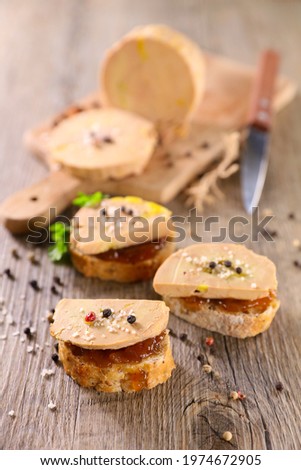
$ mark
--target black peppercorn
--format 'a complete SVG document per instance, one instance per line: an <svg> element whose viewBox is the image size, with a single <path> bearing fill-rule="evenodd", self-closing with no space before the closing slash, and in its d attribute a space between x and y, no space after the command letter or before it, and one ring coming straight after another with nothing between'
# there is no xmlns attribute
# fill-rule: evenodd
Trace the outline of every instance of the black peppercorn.
<svg viewBox="0 0 301 470"><path fill-rule="evenodd" d="M134 315L129 315L127 318L128 323L132 324L136 322L136 316Z"/></svg>
<svg viewBox="0 0 301 470"><path fill-rule="evenodd" d="M17 260L19 260L21 258L16 248L13 248L11 252L13 257Z"/></svg>
<svg viewBox="0 0 301 470"><path fill-rule="evenodd" d="M105 318L109 318L112 314L112 310L108 308L106 309L104 309L102 313L102 316Z"/></svg>
<svg viewBox="0 0 301 470"><path fill-rule="evenodd" d="M9 268L8 268L4 270L4 274L11 280L15 280L15 276L14 275Z"/></svg>
<svg viewBox="0 0 301 470"><path fill-rule="evenodd" d="M236 271L237 274L241 274L242 272L242 268L241 267L237 267L235 271Z"/></svg>
<svg viewBox="0 0 301 470"><path fill-rule="evenodd" d="M209 263L209 268L211 269L215 269L216 265L216 262L212 261Z"/></svg>
<svg viewBox="0 0 301 470"><path fill-rule="evenodd" d="M279 392L283 391L284 387L282 383L283 382L277 382L275 386L277 391L281 391Z"/></svg>
<svg viewBox="0 0 301 470"><path fill-rule="evenodd" d="M30 327L26 327L24 330L24 334L29 338L32 336Z"/></svg>
<svg viewBox="0 0 301 470"><path fill-rule="evenodd" d="M177 338L177 336L175 332L170 328L169 329L169 335L172 337Z"/></svg>
<svg viewBox="0 0 301 470"><path fill-rule="evenodd" d="M57 289L55 285L54 284L51 288L51 293L54 295L60 295L60 294Z"/></svg>
<svg viewBox="0 0 301 470"><path fill-rule="evenodd" d="M64 285L59 276L54 276L54 278L53 278L55 283L62 287L64 286Z"/></svg>
<svg viewBox="0 0 301 470"><path fill-rule="evenodd" d="M54 353L53 355L52 353L51 359L57 364L59 362L59 358L58 354Z"/></svg>
<svg viewBox="0 0 301 470"><path fill-rule="evenodd" d="M37 292L41 290L41 288L39 286L37 281L35 280L31 280L29 283L32 288Z"/></svg>
<svg viewBox="0 0 301 470"><path fill-rule="evenodd" d="M269 232L269 233L272 238L276 238L278 236L278 232L276 230Z"/></svg>
<svg viewBox="0 0 301 470"><path fill-rule="evenodd" d="M127 213L129 216L133 216L134 214L133 210L132 209L128 209Z"/></svg>
<svg viewBox="0 0 301 470"><path fill-rule="evenodd" d="M232 266L232 262L228 260L226 260L225 262L224 260L224 265L228 268L230 268Z"/></svg>
<svg viewBox="0 0 301 470"><path fill-rule="evenodd" d="M205 354L201 354L197 356L197 360L203 365L205 364L205 359L206 359L204 355Z"/></svg>

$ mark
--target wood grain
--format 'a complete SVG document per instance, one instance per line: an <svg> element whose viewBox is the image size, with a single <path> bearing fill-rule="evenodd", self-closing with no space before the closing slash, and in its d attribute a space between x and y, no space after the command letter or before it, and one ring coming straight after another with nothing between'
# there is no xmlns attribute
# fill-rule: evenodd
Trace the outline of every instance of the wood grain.
<svg viewBox="0 0 301 470"><path fill-rule="evenodd" d="M0 410L1 448L9 449L175 449L300 449L301 369L301 299L300 292L301 270L293 265L294 260L301 262L301 254L292 244L293 239L301 239L300 188L301 162L301 103L299 98L275 118L269 171L261 205L262 209L270 208L275 216L269 227L279 233L274 242L259 241L247 244L275 261L278 268L279 290L282 306L269 331L255 338L242 341L213 334L215 341L214 352L210 352L203 344L208 333L171 316L170 326L177 336L171 339L177 368L169 382L151 391L135 395L107 395L81 389L59 369L48 380L41 377L41 369L52 367L53 343L49 336L46 311L54 306L61 296L50 293L54 275L62 277L64 287L56 286L60 294L67 297L119 297L156 298L150 282L124 286L84 279L68 266L57 266L50 263L44 245L35 248L35 255L41 265L34 265L26 258L30 247L23 238L13 237L1 226L1 274L8 267L17 278L13 282L4 273L0 279L0 296L4 298L8 314L0 313L0 336L7 335L7 340L0 339L1 365L1 395ZM188 34L205 49L247 63L255 63L261 49L272 46L281 52L283 60L283 73L300 83L299 41L301 5L298 1L267 0L259 3L240 0L229 2L222 0L172 0L145 2L138 0L99 1L95 0L54 0L50 2L9 0L0 3L0 138L0 192L3 199L14 191L40 180L47 170L23 152L20 138L26 129L96 88L96 69L105 48L137 23L166 22ZM217 215L221 218L210 234L200 230L206 240L235 215L244 215L240 200L238 175L222 183L226 198L202 215ZM32 343L37 354L26 353L28 341L22 342L12 332L21 331L30 324L38 329ZM176 214L187 214L180 196L169 205ZM229 391L238 389L247 395L245 401L228 400ZM202 373L202 362L209 362L219 376ZM226 429L233 433L233 440L228 444L220 436ZM28 283L35 278L43 289L36 294ZM57 409L54 413L46 407L50 400L56 401ZM10 254L15 246L22 258L17 260ZM276 391L277 381L283 382L283 392ZM16 419L7 416L10 409L15 409ZM178 339L181 333L188 334L185 341ZM295 213L295 220L287 218L290 211ZM16 323L10 326L10 314ZM37 344L44 346L43 351L37 349Z"/></svg>

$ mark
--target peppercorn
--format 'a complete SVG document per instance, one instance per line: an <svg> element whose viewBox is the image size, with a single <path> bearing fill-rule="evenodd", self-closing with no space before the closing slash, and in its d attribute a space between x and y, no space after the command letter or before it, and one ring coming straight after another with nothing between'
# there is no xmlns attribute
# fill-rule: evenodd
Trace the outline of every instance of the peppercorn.
<svg viewBox="0 0 301 470"><path fill-rule="evenodd" d="M35 253L33 251L29 251L27 255L28 260L32 263L31 264L35 265L39 265L40 264L39 260L35 257Z"/></svg>
<svg viewBox="0 0 301 470"><path fill-rule="evenodd" d="M51 292L53 295L57 295L59 296L60 294L57 289L55 285L54 284L51 288Z"/></svg>
<svg viewBox="0 0 301 470"><path fill-rule="evenodd" d="M226 260L225 262L224 260L224 265L228 268L230 268L232 266L232 262L230 260Z"/></svg>
<svg viewBox="0 0 301 470"><path fill-rule="evenodd" d="M133 210L131 209L130 208L127 212L127 213L129 216L133 216L134 214Z"/></svg>
<svg viewBox="0 0 301 470"><path fill-rule="evenodd" d="M108 308L107 308L103 310L102 315L105 318L109 318L112 314L112 310Z"/></svg>
<svg viewBox="0 0 301 470"><path fill-rule="evenodd" d="M184 342L185 341L187 340L187 334L183 333L182 332L179 336L179 339Z"/></svg>
<svg viewBox="0 0 301 470"><path fill-rule="evenodd" d="M30 286L37 292L39 292L41 289L36 280L31 280L29 283Z"/></svg>
<svg viewBox="0 0 301 470"><path fill-rule="evenodd" d="M21 258L16 248L13 248L11 251L12 256L17 260L19 260Z"/></svg>
<svg viewBox="0 0 301 470"><path fill-rule="evenodd" d="M64 285L59 276L54 276L53 280L54 280L55 283L62 287L64 287Z"/></svg>
<svg viewBox="0 0 301 470"><path fill-rule="evenodd" d="M239 399L239 394L235 391L231 391L230 395L228 396L232 399L235 400Z"/></svg>
<svg viewBox="0 0 301 470"><path fill-rule="evenodd" d="M275 386L276 390L280 392L282 392L284 388L284 387L282 383L283 382L277 382Z"/></svg>
<svg viewBox="0 0 301 470"><path fill-rule="evenodd" d="M278 235L278 233L275 229L274 231L270 231L269 233L272 238L276 238Z"/></svg>
<svg viewBox="0 0 301 470"><path fill-rule="evenodd" d="M53 353L55 354L52 354L51 359L57 364L59 361L59 357L57 353Z"/></svg>
<svg viewBox="0 0 301 470"><path fill-rule="evenodd" d="M52 324L54 321L54 317L52 312L51 312L47 315L47 319L50 324Z"/></svg>
<svg viewBox="0 0 301 470"><path fill-rule="evenodd" d="M211 269L215 269L216 265L216 262L212 261L209 263L209 268Z"/></svg>
<svg viewBox="0 0 301 470"><path fill-rule="evenodd" d="M13 281L15 280L15 276L14 275L9 268L8 268L4 270L4 274L11 280Z"/></svg>
<svg viewBox="0 0 301 470"><path fill-rule="evenodd" d="M227 431L223 433L222 438L226 441L231 441L233 436L231 432L229 431Z"/></svg>
<svg viewBox="0 0 301 470"><path fill-rule="evenodd" d="M136 321L136 316L134 315L129 315L127 318L127 322L131 324L135 323Z"/></svg>
<svg viewBox="0 0 301 470"><path fill-rule="evenodd" d="M203 366L205 362L205 355L203 354L201 354L197 356L197 361L198 359L199 363L200 361Z"/></svg>
<svg viewBox="0 0 301 470"><path fill-rule="evenodd" d="M241 267L237 267L235 271L236 271L237 274L241 274L242 272L242 268Z"/></svg>
<svg viewBox="0 0 301 470"><path fill-rule="evenodd" d="M177 334L170 328L169 329L169 335L172 337L177 338Z"/></svg>
<svg viewBox="0 0 301 470"><path fill-rule="evenodd" d="M95 321L96 319L96 314L92 311L90 312L87 314L86 314L85 318L85 322L91 323Z"/></svg>
<svg viewBox="0 0 301 470"><path fill-rule="evenodd" d="M207 337L205 340L205 344L210 347L214 344L214 338L212 337Z"/></svg>
<svg viewBox="0 0 301 470"><path fill-rule="evenodd" d="M205 373L210 374L212 371L212 367L208 364L204 364L202 368Z"/></svg>
<svg viewBox="0 0 301 470"><path fill-rule="evenodd" d="M24 330L24 334L29 338L31 338L32 335L30 327L26 327Z"/></svg>

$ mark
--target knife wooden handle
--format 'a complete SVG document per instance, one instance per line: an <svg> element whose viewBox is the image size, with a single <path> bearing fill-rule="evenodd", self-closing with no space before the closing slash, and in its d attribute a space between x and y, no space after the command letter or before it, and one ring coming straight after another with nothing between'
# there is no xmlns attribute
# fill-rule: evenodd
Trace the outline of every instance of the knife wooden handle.
<svg viewBox="0 0 301 470"><path fill-rule="evenodd" d="M47 226L55 216L59 215L72 201L78 192L85 190L84 183L63 170L59 170L52 173L41 181L14 194L0 204L0 220L13 234L19 234L29 232L31 223L37 226Z"/></svg>
<svg viewBox="0 0 301 470"><path fill-rule="evenodd" d="M266 50L261 54L258 70L255 79L254 87L251 101L249 119L249 123L265 130L269 130L271 125L272 105L277 75L279 66L280 58L279 54L273 50Z"/></svg>

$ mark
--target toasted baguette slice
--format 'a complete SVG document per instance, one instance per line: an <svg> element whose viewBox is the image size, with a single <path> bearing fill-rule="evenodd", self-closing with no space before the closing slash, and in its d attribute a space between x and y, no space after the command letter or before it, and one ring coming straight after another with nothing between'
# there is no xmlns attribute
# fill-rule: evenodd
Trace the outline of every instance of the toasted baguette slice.
<svg viewBox="0 0 301 470"><path fill-rule="evenodd" d="M110 393L123 391L128 392L136 392L145 389L149 389L153 388L159 384L166 382L170 377L175 366L171 350L168 332L167 331L162 342L162 346L159 354L154 354L142 360L138 363L124 363L112 364L107 367L100 367L92 362L73 353L69 343L59 341L59 356L66 373L72 377L78 384L84 387L93 388L100 392L108 392Z"/></svg>
<svg viewBox="0 0 301 470"><path fill-rule="evenodd" d="M71 243L70 248L71 257L74 267L86 277L95 277L104 280L112 280L118 282L134 282L153 278L160 265L173 253L175 244L172 242L165 242L159 249L155 250L152 257L145 259L133 261L126 262L115 259L106 259L101 257L101 255L85 255L78 250ZM132 252L143 249L143 245L138 245L119 250L121 252L125 250Z"/></svg>
<svg viewBox="0 0 301 470"><path fill-rule="evenodd" d="M256 313L252 310L248 313L235 313L227 312L217 307L212 307L212 305L204 303L196 310L189 310L185 307L181 298L163 296L164 301L173 314L191 323L200 327L226 335L241 338L252 337L268 329L280 305L278 298L273 298L270 304L264 312L260 313Z"/></svg>

